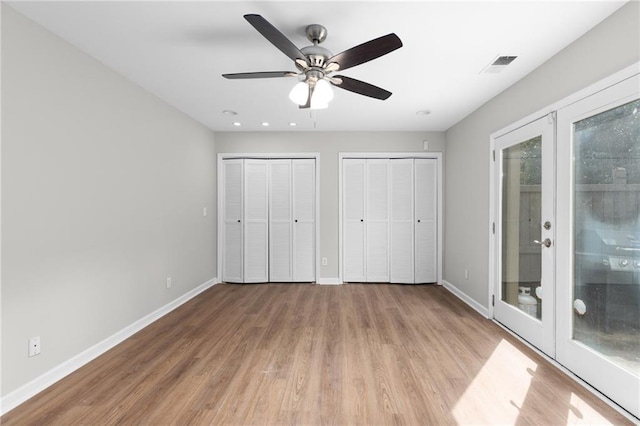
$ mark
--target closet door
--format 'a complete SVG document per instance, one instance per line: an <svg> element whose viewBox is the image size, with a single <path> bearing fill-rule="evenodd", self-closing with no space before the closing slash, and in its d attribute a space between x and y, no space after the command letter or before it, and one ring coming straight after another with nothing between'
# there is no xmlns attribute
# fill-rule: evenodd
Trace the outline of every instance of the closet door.
<svg viewBox="0 0 640 426"><path fill-rule="evenodd" d="M365 167L366 161L362 159L343 159L343 174L342 178L343 188L343 280L347 282L362 282L366 281L365 266L365 229L364 225L365 209Z"/></svg>
<svg viewBox="0 0 640 426"><path fill-rule="evenodd" d="M414 159L390 159L390 178L391 182L390 197L391 211L390 254L390 282L395 283L415 283L414 270L414 167Z"/></svg>
<svg viewBox="0 0 640 426"><path fill-rule="evenodd" d="M365 216L364 220L365 226L365 282L389 282L389 187L389 159L367 159L365 171Z"/></svg>
<svg viewBox="0 0 640 426"><path fill-rule="evenodd" d="M292 173L291 160L269 160L269 167L269 282L289 282L293 280L292 255L293 240L292 235Z"/></svg>
<svg viewBox="0 0 640 426"><path fill-rule="evenodd" d="M433 283L437 281L436 269L437 261L437 161L432 159L414 159L415 191L415 283Z"/></svg>
<svg viewBox="0 0 640 426"><path fill-rule="evenodd" d="M268 282L268 172L268 160L256 159L244 159L244 166L245 170L244 178L244 282Z"/></svg>
<svg viewBox="0 0 640 426"><path fill-rule="evenodd" d="M222 263L223 267L222 280L228 282L243 282L243 193L243 160L239 159L231 159L222 161L224 182L223 191L224 202L223 213L224 233L223 238Z"/></svg>
<svg viewBox="0 0 640 426"><path fill-rule="evenodd" d="M293 220L293 226L292 274L292 281L309 282L315 281L315 160L311 159L291 159L293 182L292 188L293 198L292 206Z"/></svg>

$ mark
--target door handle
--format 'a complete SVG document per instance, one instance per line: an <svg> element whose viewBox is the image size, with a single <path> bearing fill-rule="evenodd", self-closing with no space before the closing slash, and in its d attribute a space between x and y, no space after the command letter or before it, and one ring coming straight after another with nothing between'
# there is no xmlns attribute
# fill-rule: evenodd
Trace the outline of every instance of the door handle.
<svg viewBox="0 0 640 426"><path fill-rule="evenodd" d="M534 240L533 242L542 246L549 247L552 245L551 240L548 238L546 238L546 239L542 241Z"/></svg>

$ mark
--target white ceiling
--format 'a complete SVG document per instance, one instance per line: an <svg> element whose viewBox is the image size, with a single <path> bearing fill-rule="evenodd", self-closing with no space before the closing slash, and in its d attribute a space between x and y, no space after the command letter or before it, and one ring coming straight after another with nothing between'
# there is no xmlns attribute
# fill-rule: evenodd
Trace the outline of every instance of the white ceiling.
<svg viewBox="0 0 640 426"><path fill-rule="evenodd" d="M11 6L172 105L215 131L292 131L444 131L534 69L618 9L625 1L438 1L393 2L389 1L324 2L308 1L208 1L186 2L145 1L139 2L8 2ZM248 13L261 14L299 47L309 45L303 32L308 24L319 23L328 29L328 38L322 45L335 54L374 38L394 32L402 39L404 47L378 59L344 71L345 75L365 81L394 92L388 100L380 101L337 89L328 109L316 111L300 110L287 97L296 80L291 78L256 80L228 80L221 77L222 73L295 70L292 61L261 36L242 16ZM481 70L499 55L517 55L517 59L500 74L480 74ZM234 118L224 114L223 109L239 113ZM431 110L429 115L416 115L418 110ZM233 127L232 121L242 122L240 127Z"/></svg>

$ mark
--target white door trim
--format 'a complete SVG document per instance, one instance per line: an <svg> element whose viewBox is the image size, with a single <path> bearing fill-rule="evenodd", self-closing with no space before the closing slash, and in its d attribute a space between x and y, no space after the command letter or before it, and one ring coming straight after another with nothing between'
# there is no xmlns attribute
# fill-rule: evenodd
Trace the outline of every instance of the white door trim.
<svg viewBox="0 0 640 426"><path fill-rule="evenodd" d="M443 282L442 276L443 268L443 232L444 226L443 203L443 190L444 186L443 177L443 154L440 152L340 152L338 155L338 164L339 180L338 184L339 192L339 216L338 220L339 230L339 254L338 258L339 278L340 283L343 283L343 228L342 224L343 220L343 208L342 204L343 190L343 182L342 167L343 159L348 158L371 159L390 158L416 158L437 159L437 201L438 205L437 210L437 284L441 285Z"/></svg>
<svg viewBox="0 0 640 426"><path fill-rule="evenodd" d="M320 153L316 152L309 152L307 153L218 153L217 157L217 251L216 262L217 276L222 278L222 254L224 237L223 208L223 200L220 196L223 192L222 186L224 182L222 162L226 159L315 159L315 269L315 282L319 281L320 261Z"/></svg>

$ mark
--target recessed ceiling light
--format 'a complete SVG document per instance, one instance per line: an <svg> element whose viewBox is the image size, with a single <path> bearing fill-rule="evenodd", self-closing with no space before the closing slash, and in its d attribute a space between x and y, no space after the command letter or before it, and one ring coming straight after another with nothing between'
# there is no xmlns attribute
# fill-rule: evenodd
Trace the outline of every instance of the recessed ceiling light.
<svg viewBox="0 0 640 426"><path fill-rule="evenodd" d="M423 116L425 116L431 114L431 111L429 110L420 110L416 112L416 115Z"/></svg>
<svg viewBox="0 0 640 426"><path fill-rule="evenodd" d="M294 127L298 124L294 122L291 122L290 121L289 126Z"/></svg>
<svg viewBox="0 0 640 426"><path fill-rule="evenodd" d="M262 122L261 125L265 127L268 127L269 125L269 123L267 122Z"/></svg>
<svg viewBox="0 0 640 426"><path fill-rule="evenodd" d="M234 116L238 115L238 113L234 111L230 110L224 110L221 112L225 115L230 116Z"/></svg>
<svg viewBox="0 0 640 426"><path fill-rule="evenodd" d="M242 125L240 124L242 123L235 121L237 122L233 122L232 124L237 127Z"/></svg>

